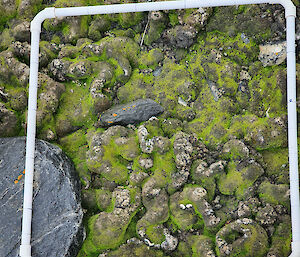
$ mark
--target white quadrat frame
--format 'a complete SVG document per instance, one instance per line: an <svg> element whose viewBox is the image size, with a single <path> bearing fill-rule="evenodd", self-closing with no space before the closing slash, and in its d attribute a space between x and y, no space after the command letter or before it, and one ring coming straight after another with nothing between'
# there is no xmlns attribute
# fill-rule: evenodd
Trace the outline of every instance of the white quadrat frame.
<svg viewBox="0 0 300 257"><path fill-rule="evenodd" d="M297 122L296 99L296 69L295 46L295 28L296 8L291 0L180 0L176 1L153 2L121 4L93 6L61 8L46 8L37 14L31 23L31 44L30 67L27 131L26 152L24 194L22 228L22 232L20 250L20 257L31 257L31 234L33 181L36 128L37 93L38 87L39 44L40 39L41 25L45 19L72 16L138 12L194 8L241 5L256 4L280 4L285 8L286 26L287 54L287 99L288 121L289 172L290 178L290 190L292 233L292 257L300 257L300 218L299 195L298 157L297 144Z"/></svg>

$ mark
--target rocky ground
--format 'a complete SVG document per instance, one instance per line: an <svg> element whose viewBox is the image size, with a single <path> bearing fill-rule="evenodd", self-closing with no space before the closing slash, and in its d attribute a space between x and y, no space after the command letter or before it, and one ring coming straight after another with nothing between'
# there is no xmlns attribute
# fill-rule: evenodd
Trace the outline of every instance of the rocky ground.
<svg viewBox="0 0 300 257"><path fill-rule="evenodd" d="M254 5L124 14L86 16L47 20L43 23L41 37L37 130L38 138L57 144L71 158L80 177L82 205L85 211L86 238L77 256L179 256L256 256L281 257L289 255L291 238L287 141L285 25L284 9L277 5ZM82 1L0 0L0 137L25 136L29 69L30 41L29 22L37 12L47 6L60 7L130 2L114 0ZM297 19L296 39L300 39L300 24Z"/></svg>

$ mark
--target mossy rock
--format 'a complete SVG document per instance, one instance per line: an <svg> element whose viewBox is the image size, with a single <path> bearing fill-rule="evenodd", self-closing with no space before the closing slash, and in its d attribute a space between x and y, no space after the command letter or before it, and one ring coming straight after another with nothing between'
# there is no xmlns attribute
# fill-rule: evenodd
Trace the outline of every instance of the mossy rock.
<svg viewBox="0 0 300 257"><path fill-rule="evenodd" d="M289 256L289 255L291 251L291 239L292 241L291 235L292 237L291 228L291 221L290 216L286 215L285 214L282 218L282 222L277 226L275 231L271 239L271 247L268 254L270 255L281 256Z"/></svg>
<svg viewBox="0 0 300 257"><path fill-rule="evenodd" d="M86 131L84 130L77 130L77 131L71 134L59 139L59 143L64 151L72 160L75 166L75 168L79 175L81 181L84 186L88 186L90 184L91 180L91 175L88 169L86 162L86 153L88 150L88 146L86 136Z"/></svg>
<svg viewBox="0 0 300 257"><path fill-rule="evenodd" d="M177 117L177 109L182 108L178 103L179 97L188 104L196 99L197 94L197 90L193 81L183 65L177 64L168 59L164 61L161 73L156 78L153 74L144 75L137 70L133 72L132 78L123 86L118 91L118 97L121 102L126 102L140 98L150 98L159 102L165 110L163 117ZM169 90L171 86L173 90Z"/></svg>
<svg viewBox="0 0 300 257"><path fill-rule="evenodd" d="M196 214L193 208L188 208L183 204L180 202L184 202L184 199L180 193L181 192L175 192L170 198L170 214L171 219L178 228L182 231L187 231L194 228L199 229L199 228L203 228L203 222L201 222L201 218Z"/></svg>
<svg viewBox="0 0 300 257"><path fill-rule="evenodd" d="M206 31L214 31L216 30L227 34L233 37L237 35L241 30L248 36L252 38L258 42L269 39L275 31L271 31L273 21L267 19L261 15L263 13L258 5L252 5L250 6L226 7L220 7L216 8L214 15L210 19L206 27Z"/></svg>
<svg viewBox="0 0 300 257"><path fill-rule="evenodd" d="M126 37L105 37L98 42L99 46L105 50L106 58L112 58L118 60L120 56L122 56L126 58L134 68L137 64L138 56L140 50L138 44L130 38Z"/></svg>
<svg viewBox="0 0 300 257"><path fill-rule="evenodd" d="M216 188L216 181L218 181L219 180L221 176L225 174L224 170L226 166L227 163L224 161L219 161L210 165L210 166L205 162L201 160L196 160L193 164L192 166L191 173L193 181L200 185L206 189L209 201L212 201L214 197Z"/></svg>
<svg viewBox="0 0 300 257"><path fill-rule="evenodd" d="M262 152L263 160L266 165L266 172L267 176L272 177L279 184L287 184L289 183L288 170L288 151L287 147L282 149L274 149L266 150Z"/></svg>
<svg viewBox="0 0 300 257"><path fill-rule="evenodd" d="M98 253L102 250L110 249L114 249L120 245L123 242L126 230L132 219L137 212L140 204L140 193L138 189L130 187L124 188L118 187L113 193L113 199L114 207L112 212L101 212L93 216L89 219L88 224L89 233L87 238L85 241L81 250L81 256L92 256Z"/></svg>
<svg viewBox="0 0 300 257"><path fill-rule="evenodd" d="M182 215L183 214L174 203L172 204L173 216L172 218L176 224L184 229L189 229L194 226L200 228L203 226L205 231L215 232L223 222L220 218L215 216L213 209L207 201L207 194L206 190L198 185L186 185L180 195L179 200L176 204L180 207L180 203L186 206L191 205L199 219L199 221L195 219L191 227L187 223L187 219L191 219L188 221L192 221L190 216L186 214ZM186 209L184 211L188 212L190 210Z"/></svg>
<svg viewBox="0 0 300 257"><path fill-rule="evenodd" d="M202 235L190 235L188 238L188 242L191 247L192 251L192 257L203 256L212 256L215 254L214 251L214 244L212 238Z"/></svg>
<svg viewBox="0 0 300 257"><path fill-rule="evenodd" d="M286 81L285 83L286 75L284 69L281 67L262 67L261 63L254 63L250 68L249 72L252 77L247 86L249 92L243 93L240 89L236 96L238 102L242 108L262 118L264 117L268 117L272 118L280 116L286 113Z"/></svg>
<svg viewBox="0 0 300 257"><path fill-rule="evenodd" d="M164 56L162 51L158 48L154 48L148 52L147 51L143 52L141 52L138 62L139 62L139 68L142 69L148 68L155 69L162 60L163 60Z"/></svg>
<svg viewBox="0 0 300 257"><path fill-rule="evenodd" d="M110 28L111 22L110 15L96 15L91 23L89 27L88 33L88 37L95 41L97 41L101 39L102 38L102 34Z"/></svg>
<svg viewBox="0 0 300 257"><path fill-rule="evenodd" d="M87 163L89 170L97 174L99 174L108 180L114 182L121 184L125 184L127 180L129 175L128 173L129 171L127 167L130 161L132 161L139 156L140 152L137 140L135 136L135 132L120 126L115 126L108 128L104 133L92 132L92 136L89 136L93 139L89 143L90 149L87 154Z"/></svg>
<svg viewBox="0 0 300 257"><path fill-rule="evenodd" d="M90 211L107 211L107 209L113 207L111 206L112 202L112 194L110 191L102 189L91 189L87 190L82 190L82 204L83 208L87 209Z"/></svg>
<svg viewBox="0 0 300 257"><path fill-rule="evenodd" d="M287 145L286 128L284 124L284 118L279 117L275 118L258 118L257 116L250 114L234 116L231 121L230 129L229 129L228 133L235 136L239 138L244 138L245 142L250 145L254 148L258 150L262 150L272 148L286 147Z"/></svg>
<svg viewBox="0 0 300 257"><path fill-rule="evenodd" d="M145 45L150 45L161 37L162 33L166 26L166 21L167 21L166 17L164 13L160 11L152 11L148 17L149 21L149 27L147 32L145 35L144 41Z"/></svg>
<svg viewBox="0 0 300 257"><path fill-rule="evenodd" d="M66 91L63 93L58 111L56 117L56 130L59 136L63 136L71 132L72 132L81 127L87 127L91 125L95 122L95 117L92 113L92 105L90 97L88 88L83 85L72 83L67 83L66 86Z"/></svg>
<svg viewBox="0 0 300 257"><path fill-rule="evenodd" d="M219 256L244 256L246 257L257 256L264 257L268 249L268 237L266 231L260 226L252 220L244 218L245 219L240 219L233 222L224 226L216 235L216 244L217 246L216 251Z"/></svg>
<svg viewBox="0 0 300 257"><path fill-rule="evenodd" d="M268 203L275 205L279 204L285 206L286 208L290 209L289 193L289 185L285 184L272 184L268 181L264 181L259 187L258 190L259 196L262 201Z"/></svg>
<svg viewBox="0 0 300 257"><path fill-rule="evenodd" d="M122 245L118 250L112 251L107 254L108 257L129 257L127 256L134 257L161 257L165 256L163 252L160 250L156 250L152 248L150 248L140 241L131 239L131 241L126 244Z"/></svg>
<svg viewBox="0 0 300 257"><path fill-rule="evenodd" d="M249 149L241 140L233 139L231 140L230 140L224 144L222 152L222 157L226 159L229 159L239 161L246 159L249 157L249 153L250 153Z"/></svg>
<svg viewBox="0 0 300 257"><path fill-rule="evenodd" d="M249 188L264 172L263 168L257 163L253 161L245 161L238 164L232 160L228 165L227 174L223 174L220 178L218 185L219 189L222 194L229 195L234 195L239 199L244 199L245 195L249 194Z"/></svg>

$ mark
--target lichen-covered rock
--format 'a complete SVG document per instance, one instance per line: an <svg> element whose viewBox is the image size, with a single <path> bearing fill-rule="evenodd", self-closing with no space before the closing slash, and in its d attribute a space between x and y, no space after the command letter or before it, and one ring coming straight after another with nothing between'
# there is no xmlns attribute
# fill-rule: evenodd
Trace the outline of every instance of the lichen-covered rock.
<svg viewBox="0 0 300 257"><path fill-rule="evenodd" d="M191 142L196 139L191 136L183 132L179 132L174 135L173 149L175 157L175 161L177 169L177 172L172 173L171 178L171 182L168 186L168 188L169 192L174 191L178 189L184 185L186 183L190 173L190 169L192 164L194 148Z"/></svg>
<svg viewBox="0 0 300 257"><path fill-rule="evenodd" d="M17 135L19 130L18 120L14 112L6 108L4 104L0 102L0 137L7 137Z"/></svg>
<svg viewBox="0 0 300 257"><path fill-rule="evenodd" d="M26 20L21 20L23 21L20 21L16 24L15 25L12 29L12 35L15 39L15 40L23 42L30 42L30 22ZM21 7L21 6L25 1L23 0L19 8Z"/></svg>
<svg viewBox="0 0 300 257"><path fill-rule="evenodd" d="M25 64L20 62L15 58L13 56L12 52L8 51L1 52L0 55L0 80L1 82L10 84L19 85L24 87L28 84L29 80L29 67Z"/></svg>
<svg viewBox="0 0 300 257"><path fill-rule="evenodd" d="M70 79L67 77L67 73L68 69L71 64L71 62L63 59L55 59L49 64L48 68L50 73L53 77L59 81L66 81Z"/></svg>
<svg viewBox="0 0 300 257"><path fill-rule="evenodd" d="M125 125L139 123L143 121L146 121L153 116L159 115L163 112L163 108L158 104L154 101L150 99L141 99L127 104L119 105L115 106L101 114L100 119L99 117L98 125L102 127L106 127L114 125Z"/></svg>
<svg viewBox="0 0 300 257"><path fill-rule="evenodd" d="M247 160L240 163L236 163L232 161L228 163L228 170L227 174L223 174L220 178L218 185L219 189L222 194L229 195L233 195L235 194L238 199L242 199L246 195L251 195L251 191L249 187L264 173L264 171L260 164L252 160Z"/></svg>
<svg viewBox="0 0 300 257"><path fill-rule="evenodd" d="M33 194L33 208L32 231L31 243L32 247L32 255L37 257L48 256L54 257L59 256L76 256L80 248L84 236L82 220L83 214L80 204L80 184L76 173L72 164L61 149L44 141L36 140ZM24 180L25 154L25 143L26 139L22 137L16 138L2 138L0 141L0 165L1 173L0 186L1 198L0 202L1 210L1 217L0 225L1 229L0 240L0 255L10 257L18 256L21 237L21 228ZM10 229L5 229L8 223Z"/></svg>
<svg viewBox="0 0 300 257"><path fill-rule="evenodd" d="M260 45L259 47L260 51L258 58L262 63L265 67L266 66L278 65L284 62L286 58L286 42L279 42L275 44Z"/></svg>
<svg viewBox="0 0 300 257"><path fill-rule="evenodd" d="M254 256L258 256L262 257L266 254L268 247L268 237L266 231L260 226L251 219L243 218L245 219L239 219L235 221L224 226L216 235L216 249L219 256L238 256L238 255L247 257Z"/></svg>
<svg viewBox="0 0 300 257"><path fill-rule="evenodd" d="M102 250L109 249L113 249L120 245L124 237L127 228L130 222L136 213L141 202L140 192L138 188L128 187L129 188L118 187L113 191L112 196L114 200L114 206L112 212L102 212L90 218L89 223L90 234L84 243L83 247L81 251L82 257L85 254L94 254Z"/></svg>
<svg viewBox="0 0 300 257"><path fill-rule="evenodd" d="M272 225L276 222L277 218L277 214L274 208L269 204L267 204L267 205L259 210L255 219L257 221L262 225L268 225L266 226Z"/></svg>
<svg viewBox="0 0 300 257"><path fill-rule="evenodd" d="M90 77L93 72L94 64L92 61L86 60L80 60L70 64L68 67L67 76L73 79L84 79Z"/></svg>
<svg viewBox="0 0 300 257"><path fill-rule="evenodd" d="M180 26L180 25L166 31L165 35L164 33L164 38L167 42L171 46L175 48L186 48L190 47L193 44L195 39L197 35L197 30L194 28L190 26Z"/></svg>

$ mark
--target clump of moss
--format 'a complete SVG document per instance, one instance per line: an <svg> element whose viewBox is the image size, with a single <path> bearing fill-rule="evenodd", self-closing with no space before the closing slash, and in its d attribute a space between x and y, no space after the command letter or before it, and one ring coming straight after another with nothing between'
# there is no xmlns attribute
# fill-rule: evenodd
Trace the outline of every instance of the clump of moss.
<svg viewBox="0 0 300 257"><path fill-rule="evenodd" d="M282 149L274 149L266 150L262 152L263 158L263 160L266 165L266 173L268 176L274 178L277 183L282 184L287 184L289 183L288 172L288 151L287 147Z"/></svg>
<svg viewBox="0 0 300 257"><path fill-rule="evenodd" d="M272 184L268 181L264 181L259 187L258 191L260 199L264 202L276 205L280 204L284 206L289 209L290 209L289 195L288 193L289 187L287 184Z"/></svg>
<svg viewBox="0 0 300 257"><path fill-rule="evenodd" d="M247 193L248 188L265 172L258 163L254 162L250 162L245 161L238 164L233 161L229 162L227 167L228 171L226 175L224 174L221 176L218 185L221 193L227 195L231 195L235 194L238 199L242 199Z"/></svg>
<svg viewBox="0 0 300 257"><path fill-rule="evenodd" d="M56 119L56 130L59 136L63 136L79 128L84 127L86 128L91 126L96 120L96 118L92 113L92 105L88 89L84 85L72 83L66 83L66 91L62 95L60 105L57 112Z"/></svg>
<svg viewBox="0 0 300 257"><path fill-rule="evenodd" d="M148 68L155 69L158 65L163 59L164 57L163 53L160 49L156 48L155 48L147 52L141 52L138 62L139 62L139 68L142 69Z"/></svg>
<svg viewBox="0 0 300 257"><path fill-rule="evenodd" d="M75 168L79 175L81 182L84 186L87 186L91 179L91 175L88 169L86 161L86 153L88 149L88 146L86 136L86 131L82 129L71 134L59 139L59 142L62 147L62 148L67 155L71 158L75 166Z"/></svg>

